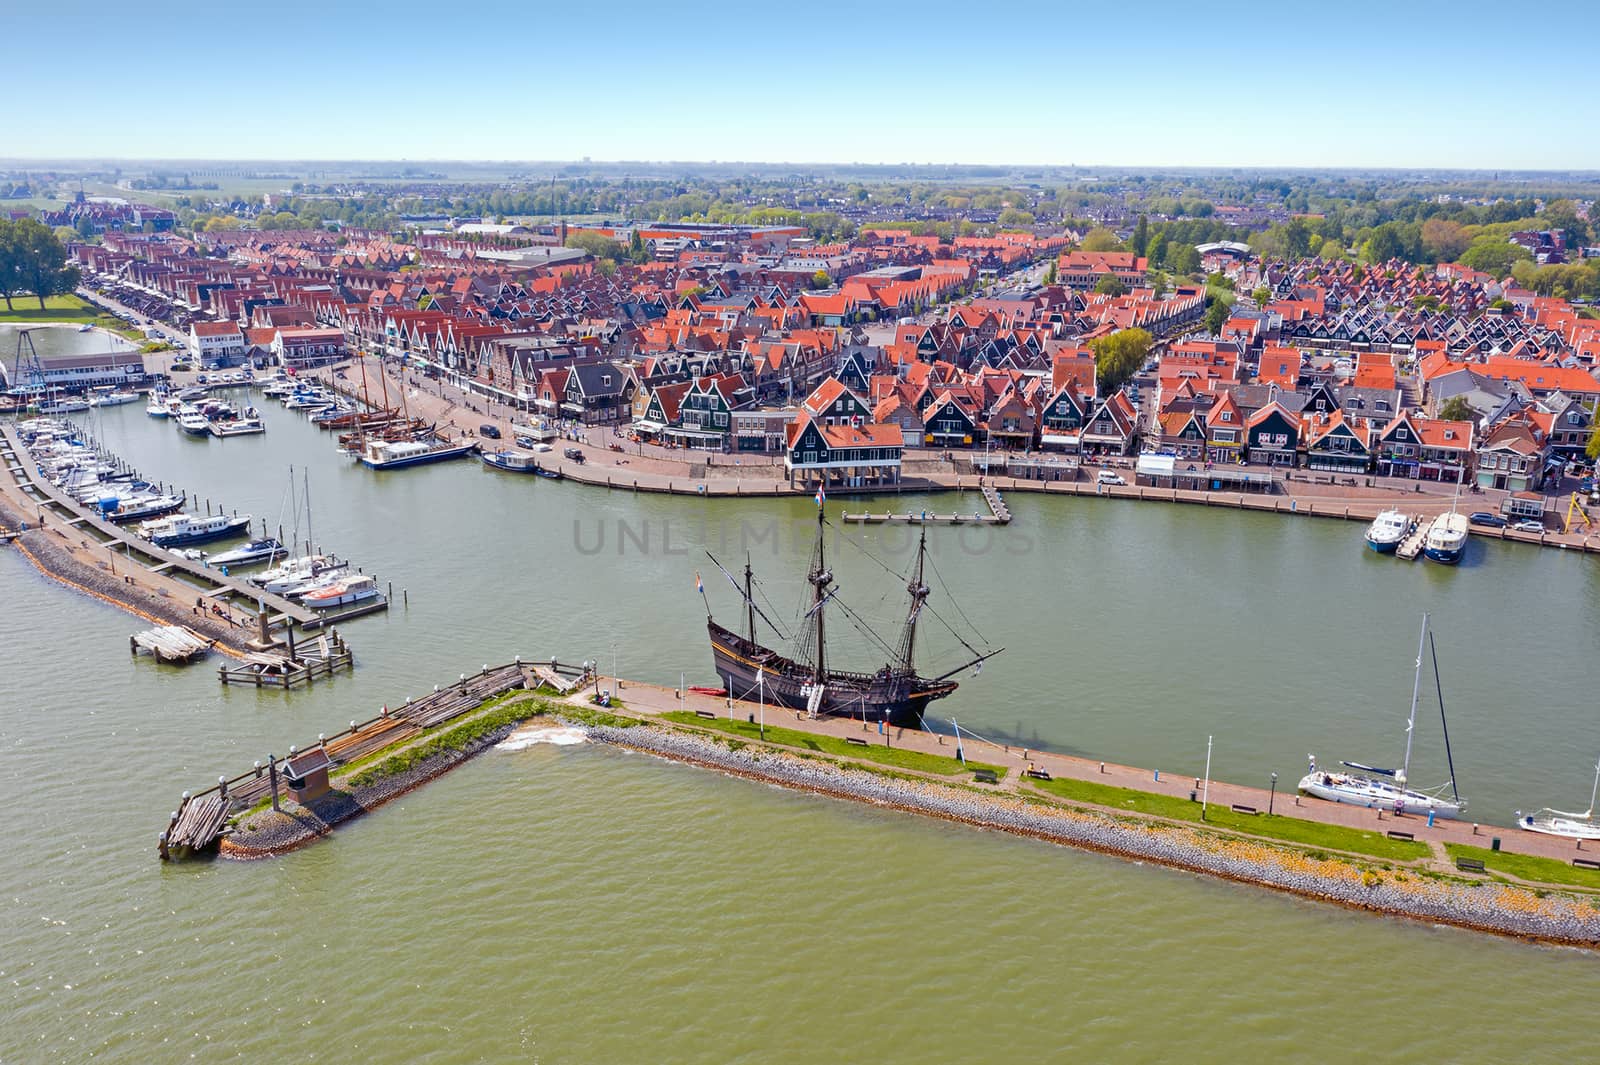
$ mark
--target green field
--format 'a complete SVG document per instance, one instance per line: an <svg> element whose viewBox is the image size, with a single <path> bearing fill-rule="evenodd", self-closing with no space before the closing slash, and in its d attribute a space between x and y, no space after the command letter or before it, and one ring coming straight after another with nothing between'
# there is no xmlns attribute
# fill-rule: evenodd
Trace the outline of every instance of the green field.
<svg viewBox="0 0 1600 1065"><path fill-rule="evenodd" d="M1308 847L1350 852L1387 860L1409 861L1427 856L1431 852L1425 843L1390 839L1379 833L1276 815L1238 813L1225 806L1212 805L1207 810L1205 823L1210 826ZM1201 822L1201 804L1181 798L1073 779L1056 779L1048 781L1030 781L1034 786L1064 799L1132 812L1197 823Z"/></svg>
<svg viewBox="0 0 1600 1065"><path fill-rule="evenodd" d="M1529 882L1568 885L1600 889L1600 871L1577 868L1562 860L1523 855L1458 844L1446 844L1446 850L1452 860L1459 858L1479 859L1490 873L1503 873ZM1585 856L1600 860L1600 853L1591 856L1586 852Z"/></svg>
<svg viewBox="0 0 1600 1065"><path fill-rule="evenodd" d="M43 311L39 305L39 300L31 294L13 295L11 309L7 310L0 300L0 321L69 322L92 322L103 316L103 312L76 295L66 295L47 297Z"/></svg>
<svg viewBox="0 0 1600 1065"><path fill-rule="evenodd" d="M942 756L877 744L864 746L848 743L842 738L769 725L765 729L765 742L848 758L869 761L908 770L951 776L982 769L993 770L997 777L1003 777L1006 771L1003 767L968 760L965 765L953 756ZM670 712L659 716L666 720L732 734L759 743L762 739L760 727L745 720L707 719L690 712Z"/></svg>

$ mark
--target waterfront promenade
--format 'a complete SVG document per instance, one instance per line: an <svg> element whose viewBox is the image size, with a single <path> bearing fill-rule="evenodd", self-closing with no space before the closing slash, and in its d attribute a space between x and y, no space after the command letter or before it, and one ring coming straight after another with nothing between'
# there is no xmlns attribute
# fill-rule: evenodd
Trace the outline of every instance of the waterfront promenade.
<svg viewBox="0 0 1600 1065"><path fill-rule="evenodd" d="M1506 492L1486 491L1453 498L1453 486L1400 479L1371 478L1372 486L1341 484L1331 475L1299 470L1278 482L1280 493L1266 494L1126 485L1099 485L1092 480L1044 481L1000 475L988 478L962 472L938 452L907 449L900 486L885 490L860 490L840 494L930 493L973 490L988 482L1003 492L1176 503L1368 522L1392 506L1426 519L1451 510L1497 510ZM678 451L627 442L608 426L575 426L540 461L578 483L618 490L718 497L811 497L814 488L790 487L780 459ZM527 423L529 414L467 394L448 384L409 373L403 381L390 365L379 375L376 358L367 357L311 372L312 377L354 398L403 407L408 414L473 436L484 423L496 426L502 438L480 440L485 449L514 448L514 425ZM1476 536L1600 554L1600 529L1536 533L1473 527ZM1132 458L1124 457L1103 464L1131 473ZM579 447L586 461L574 462L561 453L565 447ZM981 500L974 500L973 514L987 510ZM1086 474L1098 467L1085 464Z"/></svg>

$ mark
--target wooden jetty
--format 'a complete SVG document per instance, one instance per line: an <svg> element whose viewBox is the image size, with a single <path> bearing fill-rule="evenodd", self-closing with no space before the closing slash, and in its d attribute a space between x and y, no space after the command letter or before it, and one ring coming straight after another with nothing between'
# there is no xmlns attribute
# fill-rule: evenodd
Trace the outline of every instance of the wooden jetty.
<svg viewBox="0 0 1600 1065"><path fill-rule="evenodd" d="M990 511L987 515L975 512L969 515L956 513L935 514L924 511L916 513L846 513L841 517L847 522L866 524L967 525L1005 525L1010 523L1011 515L997 489L989 483L979 483L982 496Z"/></svg>
<svg viewBox="0 0 1600 1065"><path fill-rule="evenodd" d="M554 661L524 663L520 658L509 664L485 668L417 699L409 699L393 710L386 706L378 714L362 722L353 721L335 736L320 735L303 749L291 745L287 759L271 754L244 772L231 777L219 777L217 785L195 793L185 792L157 843L161 860L186 857L213 848L226 833L230 817L266 802L278 810L287 785L282 767L311 751L323 751L334 769L402 744L433 728L479 708L488 700L509 691L547 684L567 693L588 680L588 671Z"/></svg>
<svg viewBox="0 0 1600 1065"><path fill-rule="evenodd" d="M1419 516L1413 516L1410 530L1395 552L1396 556L1405 560L1415 560L1420 554L1437 519L1425 520Z"/></svg>
<svg viewBox="0 0 1600 1065"><path fill-rule="evenodd" d="M331 629L312 643L302 641L297 647L291 631L286 632L287 642L269 644L264 641L257 641L258 650L246 653L242 665L218 667L219 679L223 685L236 684L290 689L300 684L311 684L319 677L332 677L338 669L353 669L353 653L336 629Z"/></svg>
<svg viewBox="0 0 1600 1065"><path fill-rule="evenodd" d="M136 654L141 647L159 661L185 664L207 653L217 641L204 636L185 626L169 625L157 627L130 636L130 652Z"/></svg>

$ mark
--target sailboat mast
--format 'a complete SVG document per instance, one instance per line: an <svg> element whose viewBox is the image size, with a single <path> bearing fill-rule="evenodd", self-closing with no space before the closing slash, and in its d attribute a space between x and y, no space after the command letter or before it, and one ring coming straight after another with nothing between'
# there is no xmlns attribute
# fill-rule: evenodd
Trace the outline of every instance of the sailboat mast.
<svg viewBox="0 0 1600 1065"><path fill-rule="evenodd" d="M309 475L308 468L303 468L304 488L304 493L308 545L314 545L315 541L312 526L312 514L309 491ZM308 554L315 552L313 547L308 546Z"/></svg>
<svg viewBox="0 0 1600 1065"><path fill-rule="evenodd" d="M1600 795L1600 761L1597 761L1595 782L1591 794L1591 802L1588 810L1585 815L1585 819L1592 817L1597 796Z"/></svg>
<svg viewBox="0 0 1600 1065"><path fill-rule="evenodd" d="M1415 667L1414 685L1409 718L1406 733L1406 746L1402 768L1396 782L1404 787L1409 777L1409 764L1411 756L1417 707L1420 691L1421 666L1427 637L1428 614L1424 613Z"/></svg>
<svg viewBox="0 0 1600 1065"><path fill-rule="evenodd" d="M748 552L744 575L745 579L745 595L747 619L747 638L750 643L754 644L756 640L756 633L755 608L753 600L753 573Z"/></svg>
<svg viewBox="0 0 1600 1065"><path fill-rule="evenodd" d="M814 566L808 578L814 589L812 612L814 617L814 680L820 683L825 675L825 640L824 605L831 576L826 567L825 550L824 513L819 505L817 519L817 540Z"/></svg>

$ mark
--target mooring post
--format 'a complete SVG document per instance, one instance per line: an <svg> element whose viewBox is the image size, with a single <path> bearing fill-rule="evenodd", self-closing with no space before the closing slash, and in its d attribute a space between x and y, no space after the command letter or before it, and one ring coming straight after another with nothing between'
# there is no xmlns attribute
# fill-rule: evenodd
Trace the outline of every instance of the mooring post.
<svg viewBox="0 0 1600 1065"><path fill-rule="evenodd" d="M278 792L276 762L274 754L269 753L268 760L269 779L271 800L271 806L274 811L281 811Z"/></svg>

